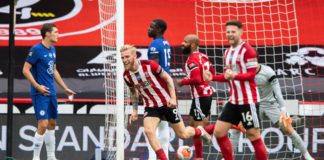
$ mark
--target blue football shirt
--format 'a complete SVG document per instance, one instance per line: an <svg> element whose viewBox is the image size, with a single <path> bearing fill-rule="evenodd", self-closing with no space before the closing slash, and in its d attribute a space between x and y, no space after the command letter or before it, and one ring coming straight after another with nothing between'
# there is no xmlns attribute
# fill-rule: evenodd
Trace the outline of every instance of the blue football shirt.
<svg viewBox="0 0 324 160"><path fill-rule="evenodd" d="M159 56L159 65L168 73L170 73L170 67L171 53L171 49L169 44L167 40L162 37L159 37L157 38L151 42L151 43L148 50L148 59L152 59L152 55L154 54L158 54Z"/></svg>
<svg viewBox="0 0 324 160"><path fill-rule="evenodd" d="M42 43L39 43L31 47L29 54L27 56L26 61L32 65L31 72L36 82L49 88L50 94L50 96L55 96L56 92L54 80L54 66L56 63L56 56L55 47L53 46L49 47L51 48L46 48ZM31 86L31 95L35 95L40 94L34 86Z"/></svg>

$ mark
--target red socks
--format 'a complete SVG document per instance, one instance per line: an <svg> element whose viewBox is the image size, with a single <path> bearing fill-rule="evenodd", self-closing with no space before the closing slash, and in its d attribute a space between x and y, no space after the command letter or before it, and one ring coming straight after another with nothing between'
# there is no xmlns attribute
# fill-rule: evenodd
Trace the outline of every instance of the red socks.
<svg viewBox="0 0 324 160"><path fill-rule="evenodd" d="M258 139L257 139L253 141L252 142L255 152L255 154L256 160L265 160L269 159L267 157L267 152L264 144L261 138L260 138Z"/></svg>
<svg viewBox="0 0 324 160"><path fill-rule="evenodd" d="M195 129L195 135L193 136L201 136L202 133L200 129L196 128Z"/></svg>
<svg viewBox="0 0 324 160"><path fill-rule="evenodd" d="M202 153L202 140L200 136L194 136L193 139L195 148L195 152L196 152L195 158L203 158Z"/></svg>
<svg viewBox="0 0 324 160"><path fill-rule="evenodd" d="M233 160L234 158L233 152L232 145L230 141L228 136L226 134L225 136L220 138L216 138L219 146L221 150L223 157L226 160Z"/></svg>
<svg viewBox="0 0 324 160"><path fill-rule="evenodd" d="M159 149L155 151L157 156L160 160L168 160L162 148Z"/></svg>
<svg viewBox="0 0 324 160"><path fill-rule="evenodd" d="M205 131L211 135L213 134L214 130L216 124L210 124L204 127Z"/></svg>

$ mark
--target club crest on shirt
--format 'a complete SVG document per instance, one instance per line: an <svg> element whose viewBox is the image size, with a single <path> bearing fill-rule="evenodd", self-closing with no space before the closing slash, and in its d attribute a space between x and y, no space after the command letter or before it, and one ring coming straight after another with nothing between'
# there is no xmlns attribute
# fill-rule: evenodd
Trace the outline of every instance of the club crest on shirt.
<svg viewBox="0 0 324 160"><path fill-rule="evenodd" d="M42 116L46 115L45 114L45 112L46 111L42 110L38 113Z"/></svg>
<svg viewBox="0 0 324 160"><path fill-rule="evenodd" d="M33 53L31 52L29 52L28 56L31 57L32 57Z"/></svg>
<svg viewBox="0 0 324 160"><path fill-rule="evenodd" d="M154 52L155 50L156 52L156 48L154 47L150 47L150 51Z"/></svg>

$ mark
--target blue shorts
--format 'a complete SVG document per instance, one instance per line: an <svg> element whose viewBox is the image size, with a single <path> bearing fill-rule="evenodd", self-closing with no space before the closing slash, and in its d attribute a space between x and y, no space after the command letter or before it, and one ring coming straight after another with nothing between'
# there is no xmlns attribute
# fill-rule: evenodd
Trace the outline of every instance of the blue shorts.
<svg viewBox="0 0 324 160"><path fill-rule="evenodd" d="M55 96L46 96L39 94L41 95L33 95L32 98L32 102L34 107L36 118L37 120L44 119L56 119L58 118L57 101L57 97Z"/></svg>

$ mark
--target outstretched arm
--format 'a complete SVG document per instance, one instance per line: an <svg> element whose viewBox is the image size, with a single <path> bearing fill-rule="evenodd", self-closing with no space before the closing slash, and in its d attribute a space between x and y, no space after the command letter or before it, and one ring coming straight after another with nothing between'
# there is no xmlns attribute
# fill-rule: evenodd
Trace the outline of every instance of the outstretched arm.
<svg viewBox="0 0 324 160"><path fill-rule="evenodd" d="M61 76L60 75L60 74L56 68L56 63L54 66L54 78L55 80L64 91L67 96L71 96L77 93L75 93L75 92L68 88L66 84L64 82Z"/></svg>
<svg viewBox="0 0 324 160"><path fill-rule="evenodd" d="M191 71L190 76L189 78L185 78L181 80L180 79L180 84L179 84L180 86L185 85L193 85L200 84L202 83L202 79L201 75L202 75L200 70L197 66L197 68Z"/></svg>
<svg viewBox="0 0 324 160"><path fill-rule="evenodd" d="M247 73L239 74L234 75L233 79L236 80L247 81L245 80L251 81L249 80L254 80L256 73L256 68L249 68L251 69L247 69Z"/></svg>

